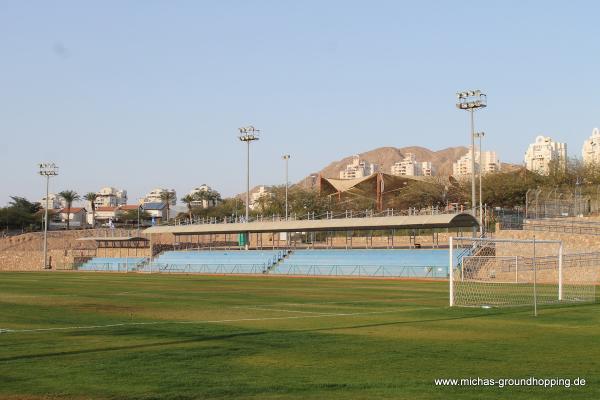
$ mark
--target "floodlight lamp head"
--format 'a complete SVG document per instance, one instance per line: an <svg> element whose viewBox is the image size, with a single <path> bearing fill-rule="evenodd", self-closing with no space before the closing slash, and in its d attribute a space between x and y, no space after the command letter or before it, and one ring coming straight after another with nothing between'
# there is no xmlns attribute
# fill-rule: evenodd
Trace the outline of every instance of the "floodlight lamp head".
<svg viewBox="0 0 600 400"><path fill-rule="evenodd" d="M47 162L48 163L40 163L38 164L39 168L39 174L43 176L54 176L58 175L58 168L56 164Z"/></svg>
<svg viewBox="0 0 600 400"><path fill-rule="evenodd" d="M247 142L253 141L259 139L258 134L261 131L252 126L250 124L250 126L238 128L240 133L239 140Z"/></svg>
<svg viewBox="0 0 600 400"><path fill-rule="evenodd" d="M467 110L473 110L479 108L483 108L487 106L487 99L486 95L479 90L470 90L466 91L457 93L458 101L456 104L456 108Z"/></svg>

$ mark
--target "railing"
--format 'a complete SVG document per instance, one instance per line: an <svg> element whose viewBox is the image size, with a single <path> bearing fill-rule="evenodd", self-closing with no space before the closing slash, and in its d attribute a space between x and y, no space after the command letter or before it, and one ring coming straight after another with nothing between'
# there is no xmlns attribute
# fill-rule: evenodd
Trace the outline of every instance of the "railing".
<svg viewBox="0 0 600 400"><path fill-rule="evenodd" d="M369 265L317 265L289 264L283 263L268 273L276 275L311 276L337 276L360 277L384 277L407 278L425 278L444 279L448 277L448 266L404 266L382 265L373 264Z"/></svg>
<svg viewBox="0 0 600 400"><path fill-rule="evenodd" d="M295 213L291 214L287 219L292 221L303 220L343 219L354 218L386 217L395 216L429 215L450 214L457 214L463 211L456 209L449 210L437 207L429 207L422 209L412 208L405 210L386 209L386 210L379 212L369 209L363 211L347 210L339 212L327 211L322 214L316 214L315 212L299 215ZM159 225L180 225L203 224L219 224L234 223L257 222L277 222L286 220L285 216L277 215L268 216L260 215L249 218L247 222L245 217L233 215L220 218L219 217L180 218L167 223L162 223Z"/></svg>
<svg viewBox="0 0 600 400"><path fill-rule="evenodd" d="M264 263L260 264L210 264L178 263L159 263L153 262L140 268L139 272L160 273L187 273L210 274L264 274L268 269L269 264Z"/></svg>
<svg viewBox="0 0 600 400"><path fill-rule="evenodd" d="M130 263L104 263L84 264L76 266L75 269L82 272L134 272L138 271L142 263L137 263L134 262Z"/></svg>

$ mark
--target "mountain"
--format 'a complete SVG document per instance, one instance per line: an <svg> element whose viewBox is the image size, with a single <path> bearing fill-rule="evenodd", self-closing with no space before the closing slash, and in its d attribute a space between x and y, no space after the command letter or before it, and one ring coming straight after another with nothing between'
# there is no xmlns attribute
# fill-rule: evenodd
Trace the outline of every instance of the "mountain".
<svg viewBox="0 0 600 400"><path fill-rule="evenodd" d="M430 161L437 175L452 175L452 163L468 152L467 147L453 147L437 151L433 151L419 146L412 146L403 148L387 147L383 147L359 154L360 159L379 165L379 171L389 173L391 167L394 163L403 159L408 152L414 154L418 162ZM346 165L351 163L353 156L349 156L333 162L319 172L323 177L330 178L339 178L339 172L345 169Z"/></svg>
<svg viewBox="0 0 600 400"><path fill-rule="evenodd" d="M371 163L378 164L380 172L390 173L391 166L396 162L402 160L408 152L415 155L417 161L422 162L427 161L431 162L436 176L448 176L452 174L452 167L453 163L468 152L468 148L463 146L457 147L452 147L437 151L418 146L411 146L402 148L390 147L382 147L358 154L361 160L365 160ZM347 164L351 164L354 155L350 155L340 160L334 161L319 171L311 174L295 184L308 188L313 187L319 174L326 178L339 178L340 171L344 170ZM513 164L502 163L502 171L513 171L521 167ZM255 192L259 187L251 188L251 193ZM242 198L246 195L243 193L238 195Z"/></svg>

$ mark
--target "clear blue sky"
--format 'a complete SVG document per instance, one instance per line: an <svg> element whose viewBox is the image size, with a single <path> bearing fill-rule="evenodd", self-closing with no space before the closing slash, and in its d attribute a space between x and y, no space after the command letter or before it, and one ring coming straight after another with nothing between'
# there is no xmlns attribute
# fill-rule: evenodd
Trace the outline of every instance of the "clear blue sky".
<svg viewBox="0 0 600 400"><path fill-rule="evenodd" d="M477 114L477 127L487 132L485 146L497 150L502 161L520 163L526 147L540 132L568 143L570 155L579 155L583 141L600 122L600 3L593 1L517 1L513 2L453 1L138 1L3 1L0 10L0 133L2 142L0 204L7 203L9 195L21 195L36 200L43 194L43 181L37 174L36 162L52 160L61 166L61 175L52 182L54 190L71 189L84 193L108 185L127 189L132 201L156 186L175 187L179 196L205 182L228 196L245 190L245 152L236 137L238 127L252 123L263 131L261 140L253 147L252 184L272 184L284 182L282 153L290 153L290 180L295 181L341 157L381 146L419 145L435 149L468 144L468 117L454 108L455 91L479 87L488 93L489 108Z"/></svg>

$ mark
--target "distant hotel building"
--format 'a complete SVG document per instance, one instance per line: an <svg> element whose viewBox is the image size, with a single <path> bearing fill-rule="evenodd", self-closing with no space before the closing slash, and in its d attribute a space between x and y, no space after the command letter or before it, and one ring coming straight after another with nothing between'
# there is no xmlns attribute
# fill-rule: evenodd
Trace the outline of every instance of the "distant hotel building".
<svg viewBox="0 0 600 400"><path fill-rule="evenodd" d="M376 172L378 168L376 164L373 164L363 160L361 161L358 155L355 155L353 158L352 163L347 165L344 170L340 171L339 175L340 179L344 179L344 180L361 178L369 176Z"/></svg>
<svg viewBox="0 0 600 400"><path fill-rule="evenodd" d="M61 209L66 207L66 203L58 194L50 193L49 192L48 198L48 202L49 210L57 209ZM42 208L46 208L46 197L44 196L39 200L39 204L40 202Z"/></svg>
<svg viewBox="0 0 600 400"><path fill-rule="evenodd" d="M94 200L95 207L116 207L127 204L127 191L114 188L115 187L105 187L100 189L96 194L97 196L95 202Z"/></svg>
<svg viewBox="0 0 600 400"><path fill-rule="evenodd" d="M176 192L174 189L156 188L150 192L143 198L139 201L143 204L152 203L162 203L163 201L161 198L162 193L168 192L173 194L173 198L170 203L170 205L175 206L177 200L176 196Z"/></svg>
<svg viewBox="0 0 600 400"><path fill-rule="evenodd" d="M191 205L194 207L200 207L204 209L216 206L219 202L217 198L210 198L201 198L197 200L192 201ZM191 196L195 196L204 193L217 194L211 187L205 184L198 187L191 190L188 194Z"/></svg>
<svg viewBox="0 0 600 400"><path fill-rule="evenodd" d="M391 174L399 176L433 176L433 170L431 162L418 162L415 155L411 153L407 153L402 161L397 162L391 166Z"/></svg>
<svg viewBox="0 0 600 400"><path fill-rule="evenodd" d="M600 128L594 128L591 135L588 140L585 141L582 150L582 154L583 160L585 164L596 164L600 165Z"/></svg>
<svg viewBox="0 0 600 400"><path fill-rule="evenodd" d="M550 166L553 161L563 168L566 166L567 148L566 143L555 142L549 137L540 136L536 137L535 143L530 144L524 158L526 168L531 171L536 172L542 175L548 175L550 171Z"/></svg>
<svg viewBox="0 0 600 400"><path fill-rule="evenodd" d="M476 174L481 170L482 174L497 172L501 171L501 164L495 151L485 151L481 153L481 166L480 163L480 151L475 151L475 162ZM460 177L470 176L472 174L471 147L469 151L463 156L455 162L453 164L453 176Z"/></svg>

